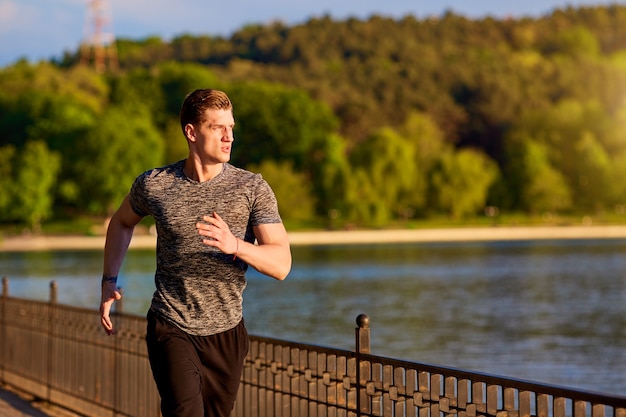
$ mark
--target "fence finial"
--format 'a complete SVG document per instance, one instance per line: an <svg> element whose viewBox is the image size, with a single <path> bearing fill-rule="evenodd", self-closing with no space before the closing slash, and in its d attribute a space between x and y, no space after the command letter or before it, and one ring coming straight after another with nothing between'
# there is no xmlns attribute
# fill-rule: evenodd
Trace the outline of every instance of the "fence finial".
<svg viewBox="0 0 626 417"><path fill-rule="evenodd" d="M363 353L370 354L370 338L369 317L365 314L361 314L357 316L356 322L358 326L356 329L356 348L359 353Z"/></svg>
<svg viewBox="0 0 626 417"><path fill-rule="evenodd" d="M58 298L58 287L56 281L55 282L54 280L50 282L50 304L57 304Z"/></svg>
<svg viewBox="0 0 626 417"><path fill-rule="evenodd" d="M369 328L369 317L365 314L361 314L357 316L356 321L356 322L360 329L361 328Z"/></svg>

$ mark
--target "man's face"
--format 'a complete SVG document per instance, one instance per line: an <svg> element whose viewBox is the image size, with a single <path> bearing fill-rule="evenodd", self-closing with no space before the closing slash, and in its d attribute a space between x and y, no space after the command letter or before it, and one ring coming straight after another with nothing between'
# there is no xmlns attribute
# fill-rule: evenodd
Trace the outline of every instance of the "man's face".
<svg viewBox="0 0 626 417"><path fill-rule="evenodd" d="M230 155L234 138L233 134L234 122L233 114L231 110L214 110L208 109L205 114L205 121L199 126L195 127L189 124L187 125L186 130L187 136L192 143L191 150L199 156L203 163L222 163L230 161Z"/></svg>

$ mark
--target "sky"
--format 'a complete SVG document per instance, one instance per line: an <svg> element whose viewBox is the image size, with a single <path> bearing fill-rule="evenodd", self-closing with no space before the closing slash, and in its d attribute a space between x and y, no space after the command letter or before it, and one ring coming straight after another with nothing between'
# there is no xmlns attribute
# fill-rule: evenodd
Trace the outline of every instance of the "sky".
<svg viewBox="0 0 626 417"><path fill-rule="evenodd" d="M409 15L421 19L431 16L439 16L448 10L472 18L491 16L497 18L539 17L550 13L557 8L617 4L626 5L626 1L578 0L561 1L557 0L444 0L440 1L410 0L225 0L218 1L210 0L0 0L0 69L23 58L31 62L62 57L64 51L74 52L93 30L91 10L100 10L99 16L103 17L105 24L101 32L110 33L119 38L138 40L151 36L158 36L165 40L184 34L218 36L228 36L247 24L263 24L274 21L280 21L289 25L303 23L311 18L327 15L338 21L351 17L365 19L372 15L400 18ZM99 9L94 8L95 3L102 5Z"/></svg>

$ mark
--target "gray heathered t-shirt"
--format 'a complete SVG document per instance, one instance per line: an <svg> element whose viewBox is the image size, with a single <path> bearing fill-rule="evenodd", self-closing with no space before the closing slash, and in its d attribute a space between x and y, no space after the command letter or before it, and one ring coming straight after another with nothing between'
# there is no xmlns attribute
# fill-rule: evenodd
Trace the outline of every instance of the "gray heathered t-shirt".
<svg viewBox="0 0 626 417"><path fill-rule="evenodd" d="M235 327L242 320L242 294L246 286L245 273L248 265L238 259L233 260L233 254L225 254L218 249L203 244L195 226L205 216L216 212L221 216L235 236L251 243L255 241L252 226L281 222L276 199L269 185L260 175L226 164L220 174L209 181L199 182L189 178L183 173L184 160L167 166L150 170L138 176L131 188L129 196L131 207L140 216L154 216L157 232L157 265L155 277L156 287L150 309L189 334L203 336L219 333Z"/></svg>

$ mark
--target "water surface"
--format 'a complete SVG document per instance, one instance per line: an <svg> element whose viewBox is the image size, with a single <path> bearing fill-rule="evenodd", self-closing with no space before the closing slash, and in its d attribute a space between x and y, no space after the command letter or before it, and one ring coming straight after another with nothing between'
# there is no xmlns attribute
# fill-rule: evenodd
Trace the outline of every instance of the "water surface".
<svg viewBox="0 0 626 417"><path fill-rule="evenodd" d="M380 355L622 395L626 395L626 239L604 240L577 240L318 246L293 246L294 265L290 276L283 282L264 277L252 270L248 272L249 283L244 296L246 323L251 334L353 350L357 314L366 313L370 317L372 353ZM63 251L59 252L0 253L0 274L10 277L10 292L12 296L48 300L50 280L57 282L59 303L98 309L102 253L90 251ZM153 288L154 251L130 251L124 264L120 279L125 294L124 310L136 314L145 314Z"/></svg>

